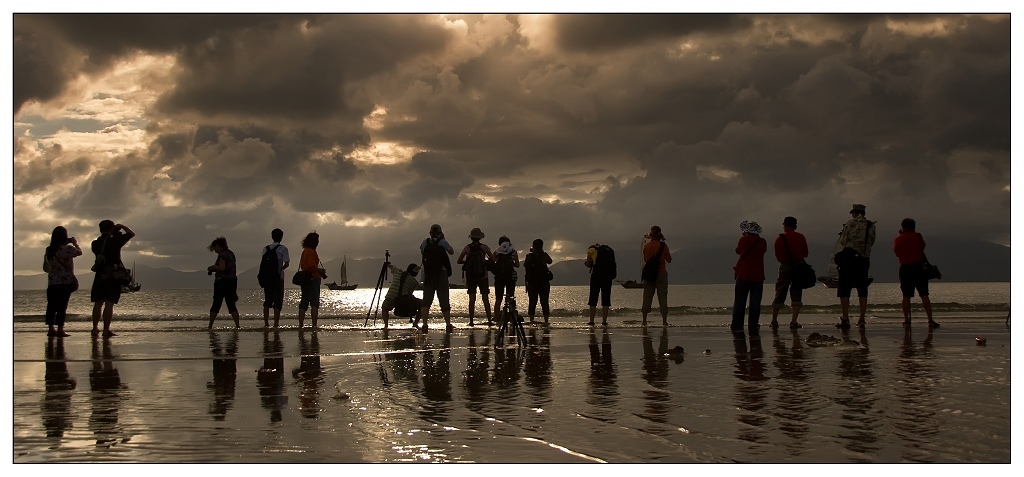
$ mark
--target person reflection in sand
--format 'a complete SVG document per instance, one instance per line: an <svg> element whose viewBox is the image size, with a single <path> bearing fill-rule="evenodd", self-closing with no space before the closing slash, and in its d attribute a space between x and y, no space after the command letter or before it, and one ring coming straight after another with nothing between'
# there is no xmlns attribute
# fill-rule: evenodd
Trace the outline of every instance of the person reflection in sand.
<svg viewBox="0 0 1024 477"><path fill-rule="evenodd" d="M468 428L476 430L488 424L484 416L489 380L491 329L478 332L483 334L483 342L478 344L477 339L478 330L470 330L468 334L468 343L466 353L466 368L462 385L464 398L466 402L466 408L472 413L468 419Z"/></svg>
<svg viewBox="0 0 1024 477"><path fill-rule="evenodd" d="M309 419L315 419L319 417L320 406L319 397L326 378L322 372L319 340L315 332L308 340L306 332L299 331L299 345L301 354L300 366L292 371L292 377L296 378L301 387L300 394L300 409L303 417Z"/></svg>
<svg viewBox="0 0 1024 477"><path fill-rule="evenodd" d="M209 414L216 420L220 421L225 419L228 411L231 407L235 396L236 379L237 373L236 360L239 336L237 331L232 331L223 346L217 332L209 331L210 347L213 357L213 380L207 383L207 388L213 391L213 400L209 408Z"/></svg>
<svg viewBox="0 0 1024 477"><path fill-rule="evenodd" d="M665 355L668 350L668 328L661 327L660 332L658 351L654 350L653 339L648 330L644 327L642 343L644 352L643 359L643 369L642 378L652 387L643 390L646 406L642 416L656 423L668 423L667 418L670 408L675 407L671 403L671 395L665 389L668 385L667 379L669 362ZM645 430L656 433L661 432L662 428L653 426Z"/></svg>
<svg viewBox="0 0 1024 477"><path fill-rule="evenodd" d="M588 381L589 391L587 395L587 403L593 406L602 412L609 413L608 418L610 419L617 406L618 389L617 384L617 369L613 359L611 338L607 328L602 328L602 339L599 347L595 329L591 327L589 344L590 358L590 373Z"/></svg>
<svg viewBox="0 0 1024 477"><path fill-rule="evenodd" d="M774 386L778 391L778 406L779 430L792 440L784 444L788 456L799 457L812 448L812 444L807 442L810 427L806 421L813 412L812 405L815 399L815 394L811 388L809 380L808 359L805 355L805 348L798 329L792 327L787 331L782 331L774 327L772 331L775 354L774 362L778 372L778 379L783 384ZM790 339L791 345L788 349L785 344L786 338Z"/></svg>
<svg viewBox="0 0 1024 477"><path fill-rule="evenodd" d="M49 337L45 353L46 362L44 379L45 385L45 392L41 407L41 414L47 437L54 440L51 450L58 448L66 430L72 428L71 402L72 392L77 386L77 380L69 374L66 358L63 339L53 337Z"/></svg>
<svg viewBox="0 0 1024 477"><path fill-rule="evenodd" d="M90 398L92 410L89 420L89 428L96 437L96 446L109 448L119 443L127 442L131 437L121 436L123 432L118 423L119 408L126 388L122 383L117 369L114 365L114 357L109 337L92 336L92 368L89 374L91 390Z"/></svg>
<svg viewBox="0 0 1024 477"><path fill-rule="evenodd" d="M765 410L769 386L766 382L764 355L759 333L750 333L749 340L749 352L745 338L742 333L735 333L733 341L735 349L735 358L736 362L734 374L737 378L735 394L739 411L737 418L741 425L737 438L741 440L761 444L768 444L765 427L768 422Z"/></svg>
<svg viewBox="0 0 1024 477"><path fill-rule="evenodd" d="M526 378L526 383L531 389L537 401L533 404L537 407L542 407L550 401L552 362L551 355L550 330L533 328L529 330L528 340L529 344L529 351L526 356L524 367Z"/></svg>
<svg viewBox="0 0 1024 477"><path fill-rule="evenodd" d="M905 327L902 344L896 364L896 371L900 378L896 380L896 389L894 393L900 405L891 425L902 439L903 445L901 457L904 461L925 463L936 462L944 457L932 450L933 438L938 434L941 421L936 415L942 404L934 388L934 383L941 381L940 373L936 372L932 347L933 328L928 328L926 337L918 349L914 344L910 327Z"/></svg>
<svg viewBox="0 0 1024 477"><path fill-rule="evenodd" d="M451 350L451 333L445 333L443 338L442 347L438 352L438 357L435 362L433 350L428 349L422 354L423 394L425 398L424 404L420 411L420 415L429 422L444 422L448 420L447 414L451 411L452 395L452 379L450 370Z"/></svg>
<svg viewBox="0 0 1024 477"><path fill-rule="evenodd" d="M257 386L261 399L261 406L270 411L271 422L280 422L282 418L282 410L288 401L288 397L285 393L284 384L284 368L283 347L278 331L274 331L272 340L270 332L266 331L263 334L263 350L264 360L263 365L257 372Z"/></svg>
<svg viewBox="0 0 1024 477"><path fill-rule="evenodd" d="M849 431L839 434L846 441L842 444L850 451L857 455L872 456L880 450L878 430L883 424L874 408L877 400L875 390L877 383L873 368L875 363L870 355L865 330L860 331L860 342L851 341L850 331L843 329L841 333L844 348L838 350L840 385L835 401L843 410L840 425ZM859 462L870 462L869 458L854 457L853 460Z"/></svg>

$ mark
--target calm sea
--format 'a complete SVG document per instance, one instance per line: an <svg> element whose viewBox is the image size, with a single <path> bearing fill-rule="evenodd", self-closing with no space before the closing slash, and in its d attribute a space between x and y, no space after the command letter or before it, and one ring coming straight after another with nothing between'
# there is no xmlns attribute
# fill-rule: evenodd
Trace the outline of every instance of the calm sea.
<svg viewBox="0 0 1024 477"><path fill-rule="evenodd" d="M134 325L148 328L196 326L207 320L212 298L212 288L206 289L143 290L124 294L115 309L116 319L133 321ZM934 310L938 315L958 318L1005 317L1010 307L1010 282L954 283L932 282L930 287ZM669 287L670 320L673 325L688 326L718 325L726 323L732 307L733 284L713 285L673 285ZM375 289L368 288L346 291L333 291L322 288L320 314L324 325L364 326ZM586 313L589 288L585 286L553 286L550 300L554 326L577 326ZM899 284L875 283L869 289L869 316L885 319L901 317ZM45 311L45 290L18 290L13 293L15 324L40 324ZM617 285L613 288L611 322L630 325L639 318L642 301L642 289L626 289ZM805 290L803 313L809 319L832 319L840 312L835 291L821 286ZM262 289L240 289L238 306L244 326L262 325ZM88 283L72 297L68 310L70 322L90 320L92 305L89 301ZM456 323L464 322L468 314L468 296L466 290L451 290L452 314ZM299 298L298 289L287 289L283 317L294 322ZM774 284L766 284L761 314L770 315ZM527 316L527 296L521 287L516 290L519 313ZM221 319L230 320L225 307L221 308ZM915 298L915 313L920 313L920 301ZM482 314L482 306L478 295L476 310ZM436 301L431 313L439 314ZM657 302L655 298L655 318L657 314Z"/></svg>

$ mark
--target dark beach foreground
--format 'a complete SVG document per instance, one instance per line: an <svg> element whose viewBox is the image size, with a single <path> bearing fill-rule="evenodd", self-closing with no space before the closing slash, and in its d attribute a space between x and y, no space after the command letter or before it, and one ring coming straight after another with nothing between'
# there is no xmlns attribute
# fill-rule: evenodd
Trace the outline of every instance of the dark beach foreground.
<svg viewBox="0 0 1024 477"><path fill-rule="evenodd" d="M494 330L461 328L448 335L436 327L424 336L400 327L390 330L325 329L320 331L206 330L133 331L123 327L113 339L93 338L83 331L58 341L37 330L14 332L13 462L232 462L236 463L383 462L671 463L676 462L831 463L864 462L1010 462L1010 332L1002 321L952 321L931 332L921 320L907 333L900 324L882 323L844 333L827 325L806 324L802 330L762 329L758 335L735 337L723 327L697 327L527 328L528 346L494 347ZM814 332L848 341L838 346L811 346L806 339ZM683 354L664 354L676 345L685 348Z"/></svg>

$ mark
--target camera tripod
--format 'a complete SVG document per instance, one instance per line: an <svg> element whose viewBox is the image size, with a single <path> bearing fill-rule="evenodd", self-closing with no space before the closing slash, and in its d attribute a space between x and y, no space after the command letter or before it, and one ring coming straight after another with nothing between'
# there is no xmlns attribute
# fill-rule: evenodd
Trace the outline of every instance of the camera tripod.
<svg viewBox="0 0 1024 477"><path fill-rule="evenodd" d="M377 314L379 310L381 300L383 299L382 288L387 281L388 265L390 261L390 257L389 250L385 250L385 261L382 266L380 274L375 287L374 293L371 299L367 313L366 319L364 322L364 327L369 324L371 310L373 313L373 324L376 325Z"/></svg>
<svg viewBox="0 0 1024 477"><path fill-rule="evenodd" d="M501 318L497 332L495 342L496 347L503 345L506 332L511 332L516 339L518 345L521 347L526 344L526 338L524 329L522 316L517 312L515 299L514 295L508 295L501 311Z"/></svg>

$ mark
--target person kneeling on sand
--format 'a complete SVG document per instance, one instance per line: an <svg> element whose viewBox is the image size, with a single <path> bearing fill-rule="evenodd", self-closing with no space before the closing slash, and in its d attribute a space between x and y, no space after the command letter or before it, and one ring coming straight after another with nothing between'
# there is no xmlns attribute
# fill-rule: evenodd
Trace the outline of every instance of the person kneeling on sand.
<svg viewBox="0 0 1024 477"><path fill-rule="evenodd" d="M394 309L397 316L414 317L413 326L417 326L420 316L420 312L422 305L422 300L412 295L413 291L421 287L417 278L420 272L420 265L413 263L403 270L388 262L386 264L391 272L393 277L382 304L382 315L384 323L384 329L388 329L390 312Z"/></svg>

